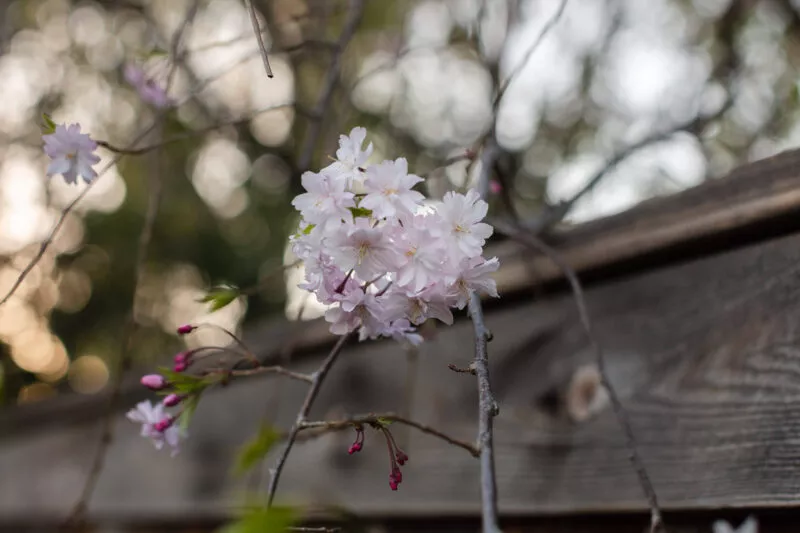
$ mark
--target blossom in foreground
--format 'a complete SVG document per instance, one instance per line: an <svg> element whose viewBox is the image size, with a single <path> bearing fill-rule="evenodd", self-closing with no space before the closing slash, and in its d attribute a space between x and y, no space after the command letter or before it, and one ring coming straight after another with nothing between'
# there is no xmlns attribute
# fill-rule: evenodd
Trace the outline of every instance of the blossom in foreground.
<svg viewBox="0 0 800 533"><path fill-rule="evenodd" d="M56 125L54 133L43 135L44 147L45 154L52 160L47 171L48 176L59 174L63 175L66 183L71 184L77 183L77 177L81 176L87 184L98 176L92 166L100 161L100 157L94 153L98 146L96 142L92 140L88 134L81 133L81 126L77 124L63 125Z"/></svg>
<svg viewBox="0 0 800 533"><path fill-rule="evenodd" d="M124 76L127 82L135 88L141 99L157 108L164 108L169 107L173 104L172 100L168 97L165 89L151 78L147 76L143 69L140 66L128 63L124 69Z"/></svg>
<svg viewBox="0 0 800 533"><path fill-rule="evenodd" d="M473 292L498 297L496 283L490 276L500 266L497 258L486 259L482 256L485 243L494 230L483 221L489 206L474 189L465 194L447 193L442 202L425 204L425 195L412 189L425 180L408 172L408 162L403 158L372 165L365 164L373 145L363 150L367 130L356 128L347 136L341 136L336 162L318 173L308 172L303 175L304 192L291 202L302 216L298 233L291 237L292 252L305 263L305 279L298 287L312 292L320 303L330 306L324 315L333 333L341 335L356 331L360 340L386 337L417 345L423 340L414 328L429 319L437 319L447 324L454 322L451 308L464 308Z"/></svg>
<svg viewBox="0 0 800 533"><path fill-rule="evenodd" d="M362 181L364 176L366 163L373 151L373 146L370 142L366 149L362 149L362 145L366 138L366 129L362 127L357 127L352 129L349 135L341 135L339 141L339 148L336 153L336 161L324 170L329 170L337 173L347 180L348 184L358 183Z"/></svg>
<svg viewBox="0 0 800 533"><path fill-rule="evenodd" d="M183 436L179 427L174 424L175 419L165 412L164 404L160 403L153 405L148 399L137 404L135 408L130 410L127 414L127 418L133 422L142 424L141 436L151 439L158 450L162 449L165 443L171 448L171 455L174 456L179 452L179 441Z"/></svg>

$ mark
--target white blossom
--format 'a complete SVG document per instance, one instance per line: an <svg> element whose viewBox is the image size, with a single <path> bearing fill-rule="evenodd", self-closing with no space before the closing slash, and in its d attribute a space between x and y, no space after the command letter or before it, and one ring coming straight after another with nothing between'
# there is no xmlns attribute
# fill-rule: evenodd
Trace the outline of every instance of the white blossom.
<svg viewBox="0 0 800 533"><path fill-rule="evenodd" d="M94 153L98 146L96 142L92 140L88 134L82 134L80 124L73 124L66 126L62 124L55 127L54 133L43 136L44 146L44 152L52 160L47 171L48 176L59 174L63 175L67 184L77 184L77 177L81 176L88 184L98 176L92 166L100 161L100 157Z"/></svg>

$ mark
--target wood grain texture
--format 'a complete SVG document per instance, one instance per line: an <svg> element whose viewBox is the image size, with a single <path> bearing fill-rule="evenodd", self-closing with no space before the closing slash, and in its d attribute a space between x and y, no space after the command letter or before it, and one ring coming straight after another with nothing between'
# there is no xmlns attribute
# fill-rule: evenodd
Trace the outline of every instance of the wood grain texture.
<svg viewBox="0 0 800 533"><path fill-rule="evenodd" d="M728 508L794 508L800 500L800 328L800 235L794 235L591 288L587 294L588 307L609 360L610 374L630 414L643 457L664 508L669 511ZM546 300L493 310L486 318L495 340L490 344L492 373L501 410L495 424L500 511L508 515L645 511L645 502L625 454L622 436L608 408L586 423L574 424L563 411L563 394L576 369L592 360L569 295L553 295ZM153 517L218 515L240 496L247 483L228 475L237 447L253 433L268 404L270 419L287 428L304 394L303 383L285 383L278 401L274 379L253 379L207 398L200 406L185 451L174 460L155 452L132 425L120 420L119 434L90 510L101 515L132 519L144 512ZM479 507L477 460L428 436L395 429L410 458L398 493L388 488L389 465L384 443L370 431L363 452L350 457L346 451L354 435L347 431L298 445L286 466L279 498L320 508L331 505L357 511L366 516L475 515ZM86 441L95 442L95 426L80 424L0 440L0 521L33 513L41 517L66 510L91 454ZM450 372L447 363L463 366L472 358L471 324L463 320L441 331L420 356L412 417L464 439L474 435L476 396L472 377ZM311 418L403 409L405 354L392 342L359 345L348 350L325 383ZM300 362L297 369L305 372L315 367L324 352Z"/></svg>

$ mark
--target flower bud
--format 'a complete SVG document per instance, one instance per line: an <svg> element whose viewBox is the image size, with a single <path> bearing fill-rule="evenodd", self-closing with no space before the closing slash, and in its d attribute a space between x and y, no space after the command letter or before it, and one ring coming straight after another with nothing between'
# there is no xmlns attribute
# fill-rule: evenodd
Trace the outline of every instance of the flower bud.
<svg viewBox="0 0 800 533"><path fill-rule="evenodd" d="M391 490L395 491L398 490L398 483L392 478L389 483Z"/></svg>
<svg viewBox="0 0 800 533"><path fill-rule="evenodd" d="M187 325L183 325L178 328L177 329L177 333L180 335L184 335L190 333L195 329L197 329L193 326L188 324Z"/></svg>
<svg viewBox="0 0 800 533"><path fill-rule="evenodd" d="M185 362L175 362L173 369L176 372L180 372L178 373L185 371L188 367L187 363Z"/></svg>
<svg viewBox="0 0 800 533"><path fill-rule="evenodd" d="M175 394L170 394L165 397L162 403L166 407L172 407L179 404L183 400L182 396Z"/></svg>
<svg viewBox="0 0 800 533"><path fill-rule="evenodd" d="M399 450L396 453L396 459L399 465L404 465L408 460L409 459L407 455L403 452Z"/></svg>
<svg viewBox="0 0 800 533"><path fill-rule="evenodd" d="M159 374L150 374L142 377L140 381L142 385L152 390L156 391L160 390L164 388L169 384L165 377Z"/></svg>
<svg viewBox="0 0 800 533"><path fill-rule="evenodd" d="M167 417L154 424L154 429L159 432L165 432L168 428L172 426L175 420L173 417Z"/></svg>

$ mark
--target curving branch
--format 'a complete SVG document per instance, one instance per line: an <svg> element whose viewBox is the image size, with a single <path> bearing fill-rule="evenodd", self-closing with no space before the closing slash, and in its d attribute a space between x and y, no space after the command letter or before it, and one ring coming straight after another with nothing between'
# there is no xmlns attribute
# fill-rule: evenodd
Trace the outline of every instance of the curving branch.
<svg viewBox="0 0 800 533"><path fill-rule="evenodd" d="M573 268L560 256L558 252L533 234L524 232L516 227L499 221L491 221L497 231L535 251L548 257L564 274L571 288L581 324L589 342L600 374L602 384L608 393L614 413L624 433L626 446L630 460L649 505L651 516L650 533L664 532L665 528L656 492L638 450L638 445L626 410L609 378L605 355L600 344L595 335L586 304L582 285Z"/></svg>
<svg viewBox="0 0 800 533"><path fill-rule="evenodd" d="M341 336L319 368L313 375L313 380L293 426L289 433L283 449L278 459L270 480L267 493L267 508L271 507L276 493L279 480L289 454L307 417L323 383L334 363L335 363L352 333Z"/></svg>

